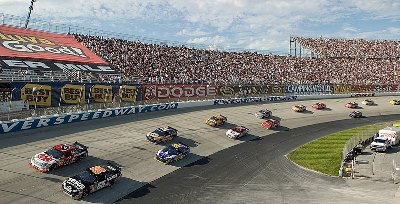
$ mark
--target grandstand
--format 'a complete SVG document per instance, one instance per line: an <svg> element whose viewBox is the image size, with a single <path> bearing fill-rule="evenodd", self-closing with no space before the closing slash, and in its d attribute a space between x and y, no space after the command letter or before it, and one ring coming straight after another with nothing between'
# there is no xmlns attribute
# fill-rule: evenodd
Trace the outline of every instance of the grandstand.
<svg viewBox="0 0 400 204"><path fill-rule="evenodd" d="M36 107L62 106L74 104L82 104L115 102L114 98L122 94L120 86L125 85L135 87L135 92L140 93L139 85L164 84L183 84L192 87L196 84L212 86L256 86L261 90L270 90L270 85L277 86L308 84L340 84L369 86L374 85L399 84L400 56L400 41L353 39L330 39L299 37L290 38L295 45L309 50L313 53L313 57L305 57L294 55L285 56L259 53L255 52L233 52L195 48L183 45L171 45L167 43L151 43L138 40L132 40L107 36L85 34L74 32L70 28L53 32L46 32L20 28L12 23L8 23L3 13L3 25L0 25L1 40L3 44L0 50L0 82L11 83L10 87L16 91L11 93L13 100L30 100L28 105ZM37 94L30 95L33 87L37 88L49 86L40 90L47 91L56 91L52 95L44 95L40 97L51 97L51 101L38 103ZM78 94L74 96L77 100L69 102L61 97L63 87L72 85ZM16 47L10 48L15 41L22 48L35 50L34 54L27 52L18 52ZM131 103L142 103L141 93L125 100ZM93 87L100 83L101 97L94 99ZM29 41L28 35L40 41ZM15 82L30 82L29 86ZM57 84L43 84L48 82Z"/></svg>

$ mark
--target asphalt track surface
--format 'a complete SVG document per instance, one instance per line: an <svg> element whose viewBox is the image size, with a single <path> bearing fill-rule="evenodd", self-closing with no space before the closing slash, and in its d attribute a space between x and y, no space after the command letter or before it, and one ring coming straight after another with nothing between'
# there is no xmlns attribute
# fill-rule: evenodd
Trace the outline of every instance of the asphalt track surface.
<svg viewBox="0 0 400 204"><path fill-rule="evenodd" d="M311 110L310 105L317 101L284 102L280 103L225 106L210 108L198 108L142 114L112 118L7 134L0 136L0 159L2 164L0 168L0 203L110 203L120 199L120 203L300 203L377 203L375 202L397 203L400 199L397 195L398 185L388 183L365 180L348 180L326 176L300 168L286 159L284 155L299 146L324 135L348 128L366 124L400 119L400 106L393 106L387 103L392 97L375 97L378 106L363 106L361 110L367 118L348 120L349 110L343 106L346 102L355 101L361 102L362 98L354 99L336 99L322 100L329 108L323 111ZM110 160L122 166L123 177L113 187L104 189L79 201L74 201L61 192L61 183L65 178L72 176L86 168ZM90 147L89 152L90 156L79 163L58 169L50 173L40 173L28 167L29 159L35 154L59 143L70 143L78 141ZM144 135L155 128L166 125L179 129L177 141L183 142L191 146L191 153L187 158L172 165L163 165L153 159L155 152L164 146L156 145L144 141ZM261 120L255 118L253 113L262 108L267 108L273 111L274 117L281 119L282 127L275 131L261 128ZM231 140L224 136L225 131L235 124L239 124L250 128L250 135L240 140ZM228 124L217 128L207 127L203 121L211 115L220 113L228 116ZM296 104L305 104L309 110L304 113L295 113L289 108Z"/></svg>

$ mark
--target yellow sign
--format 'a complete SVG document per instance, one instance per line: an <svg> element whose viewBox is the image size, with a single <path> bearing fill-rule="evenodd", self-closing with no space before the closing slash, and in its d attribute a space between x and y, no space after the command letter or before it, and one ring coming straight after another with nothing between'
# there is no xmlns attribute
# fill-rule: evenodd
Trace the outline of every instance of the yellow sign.
<svg viewBox="0 0 400 204"><path fill-rule="evenodd" d="M28 102L29 105L47 106L51 106L51 97L52 87L47 85L36 84L32 84L28 83L23 87L21 89L21 99Z"/></svg>
<svg viewBox="0 0 400 204"><path fill-rule="evenodd" d="M337 94L340 93L351 93L352 91L352 86L350 85L334 85L333 88L333 93Z"/></svg>
<svg viewBox="0 0 400 204"><path fill-rule="evenodd" d="M119 90L119 96L120 96L122 101L136 102L137 92L137 86L122 85Z"/></svg>
<svg viewBox="0 0 400 204"><path fill-rule="evenodd" d="M91 96L94 100L96 102L108 102L108 103L112 102L113 95L112 90L112 86L102 85L97 84L93 86L90 91Z"/></svg>
<svg viewBox="0 0 400 204"><path fill-rule="evenodd" d="M81 104L85 103L85 86L83 85L77 85L69 84L65 84L61 89L61 97L64 102L70 104Z"/></svg>

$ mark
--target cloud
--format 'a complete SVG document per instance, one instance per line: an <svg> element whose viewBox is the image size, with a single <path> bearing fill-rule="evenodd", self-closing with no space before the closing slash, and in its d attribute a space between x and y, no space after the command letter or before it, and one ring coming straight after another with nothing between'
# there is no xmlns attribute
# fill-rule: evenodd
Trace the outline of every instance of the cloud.
<svg viewBox="0 0 400 204"><path fill-rule="evenodd" d="M190 29L192 28L186 29L187 28L180 30L177 34L177 35L182 36L202 36L208 34L207 32L203 31L198 28L197 28L194 30Z"/></svg>
<svg viewBox="0 0 400 204"><path fill-rule="evenodd" d="M121 0L38 0L35 4L32 17L65 23L71 23L77 25L116 32L124 32L134 35L144 35L143 38L159 38L163 41L176 41L194 43L203 43L221 47L287 51L289 36L304 34L308 36L334 36L339 37L358 36L373 36L381 33L388 37L398 36L396 23L400 22L400 0L394 0L257 0ZM10 12L15 15L26 16L30 2L26 0L0 0L0 7L5 12Z"/></svg>

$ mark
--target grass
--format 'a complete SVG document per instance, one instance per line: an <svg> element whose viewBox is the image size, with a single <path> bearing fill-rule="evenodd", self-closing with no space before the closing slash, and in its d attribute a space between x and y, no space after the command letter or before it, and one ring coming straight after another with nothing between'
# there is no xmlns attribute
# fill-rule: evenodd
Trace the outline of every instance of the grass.
<svg viewBox="0 0 400 204"><path fill-rule="evenodd" d="M352 136L356 135L363 132L371 135L386 126L381 124L375 124L373 125L362 126L338 132L331 134L319 139L313 141L309 143L302 146L288 154L288 158L295 163L306 168L320 172L329 175L334 176L338 176L338 172L342 161L342 155L343 147Z"/></svg>

